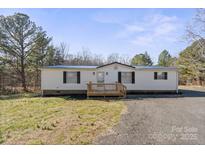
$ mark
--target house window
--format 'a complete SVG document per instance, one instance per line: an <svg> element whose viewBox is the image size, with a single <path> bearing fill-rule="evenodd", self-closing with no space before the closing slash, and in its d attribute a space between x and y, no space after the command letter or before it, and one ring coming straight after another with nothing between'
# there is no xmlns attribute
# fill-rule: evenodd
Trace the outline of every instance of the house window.
<svg viewBox="0 0 205 154"><path fill-rule="evenodd" d="M154 79L157 80L167 80L167 74L169 73L165 72L154 72Z"/></svg>
<svg viewBox="0 0 205 154"><path fill-rule="evenodd" d="M121 82L124 83L132 83L132 72L121 72Z"/></svg>
<svg viewBox="0 0 205 154"><path fill-rule="evenodd" d="M77 83L77 72L67 72L67 83Z"/></svg>
<svg viewBox="0 0 205 154"><path fill-rule="evenodd" d="M73 84L80 83L80 72L63 72L63 83L69 83Z"/></svg>
<svg viewBox="0 0 205 154"><path fill-rule="evenodd" d="M97 72L97 83L104 83L104 72Z"/></svg>

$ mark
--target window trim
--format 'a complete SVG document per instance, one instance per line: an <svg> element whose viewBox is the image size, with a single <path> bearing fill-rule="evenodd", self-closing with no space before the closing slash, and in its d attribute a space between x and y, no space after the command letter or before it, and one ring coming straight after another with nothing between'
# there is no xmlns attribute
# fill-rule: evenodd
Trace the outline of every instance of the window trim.
<svg viewBox="0 0 205 154"><path fill-rule="evenodd" d="M121 83L126 84L136 84L132 81L134 81L133 78L133 72L129 71L125 71L120 73L121 75ZM123 73L130 73L131 77L131 81L130 79L131 82L127 83L129 82L123 82Z"/></svg>
<svg viewBox="0 0 205 154"><path fill-rule="evenodd" d="M80 84L81 81L80 80L81 76L80 78L80 71L63 71L63 83L66 84ZM68 82L68 73L76 73L76 82Z"/></svg>
<svg viewBox="0 0 205 154"><path fill-rule="evenodd" d="M154 80L168 80L168 72L154 72ZM162 77L160 78L159 79L159 74L157 73L161 73ZM164 75L163 76L163 74L164 74Z"/></svg>

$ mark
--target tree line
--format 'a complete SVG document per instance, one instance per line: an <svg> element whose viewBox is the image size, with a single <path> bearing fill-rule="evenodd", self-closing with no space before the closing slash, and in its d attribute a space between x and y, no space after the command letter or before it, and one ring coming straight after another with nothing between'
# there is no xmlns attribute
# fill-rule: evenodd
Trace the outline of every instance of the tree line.
<svg viewBox="0 0 205 154"><path fill-rule="evenodd" d="M31 21L28 15L20 13L15 13L14 15L8 16L0 16L0 93L6 92L9 89L13 91L20 89L26 91L30 88L34 90L40 88L40 68L49 65L100 65L116 61L123 63L135 65L145 65L150 66L154 64L148 52L137 54L131 58L125 55L121 55L117 53L112 53L104 59L102 55L92 54L87 48L82 48L82 51L72 54L69 51L69 46L65 43L61 43L56 46L52 43L53 38L49 36L45 30L40 26L36 26L35 22ZM205 40L202 33L205 32L205 13L204 9L199 9L193 23L198 25L196 26L187 26L187 39L193 43L188 47L180 52L178 57L172 57L168 51L169 50L163 50L160 54L156 65L163 66L173 66L177 67L180 73L180 83L184 84L191 83L202 85L205 79L205 54L204 50L205 44Z"/></svg>

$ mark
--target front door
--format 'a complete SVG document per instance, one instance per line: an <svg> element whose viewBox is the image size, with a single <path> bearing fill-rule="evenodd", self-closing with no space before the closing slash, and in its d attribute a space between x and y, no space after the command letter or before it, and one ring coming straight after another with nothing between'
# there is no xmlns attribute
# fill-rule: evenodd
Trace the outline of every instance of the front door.
<svg viewBox="0 0 205 154"><path fill-rule="evenodd" d="M104 83L104 72L97 72L97 83Z"/></svg>

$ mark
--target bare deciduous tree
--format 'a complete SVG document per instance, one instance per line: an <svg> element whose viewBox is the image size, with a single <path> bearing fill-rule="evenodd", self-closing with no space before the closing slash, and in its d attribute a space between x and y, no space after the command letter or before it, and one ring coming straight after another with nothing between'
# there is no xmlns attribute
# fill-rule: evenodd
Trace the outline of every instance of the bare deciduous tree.
<svg viewBox="0 0 205 154"><path fill-rule="evenodd" d="M129 56L125 55L121 55L117 53L111 53L113 54L108 55L106 62L106 63L119 62L121 63L130 64L131 60L130 60Z"/></svg>
<svg viewBox="0 0 205 154"><path fill-rule="evenodd" d="M196 41L197 41L199 46L200 46L201 50L198 53L198 58L202 57L201 56L205 58L205 9L197 9L197 12L195 18L194 16L192 23L188 25L186 29L187 33L186 39L190 42L192 42L192 43ZM197 57L196 60L198 60Z"/></svg>

